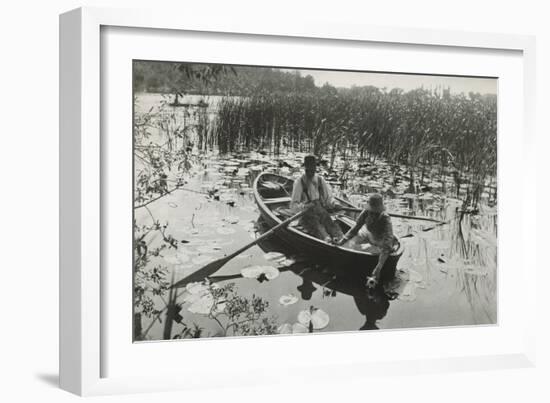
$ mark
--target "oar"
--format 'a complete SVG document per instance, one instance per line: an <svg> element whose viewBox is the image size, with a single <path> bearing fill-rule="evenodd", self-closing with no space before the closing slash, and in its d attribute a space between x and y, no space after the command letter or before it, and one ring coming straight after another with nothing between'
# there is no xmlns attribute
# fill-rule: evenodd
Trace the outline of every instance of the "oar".
<svg viewBox="0 0 550 403"><path fill-rule="evenodd" d="M432 230L440 226L450 223L453 220L449 220L447 221L441 221L439 222L435 225L428 228L425 228L420 231L424 232L427 232ZM400 237L403 238L407 238L412 237L416 234L411 233Z"/></svg>
<svg viewBox="0 0 550 403"><path fill-rule="evenodd" d="M246 245L229 255L214 261L210 263L174 284L171 288L177 288L182 287L191 282L201 281L208 277L217 271L229 261L233 258L249 248L272 235L281 228L286 226L293 221L299 218L307 212L310 208L307 208L302 211L285 220L260 236L250 243Z"/></svg>
<svg viewBox="0 0 550 403"><path fill-rule="evenodd" d="M442 223L440 220L433 219L433 218L417 216L404 215L392 213L387 213L392 217L408 219L426 221L437 223L439 224ZM339 206L339 209L345 211L358 212L362 212L363 210L359 208Z"/></svg>

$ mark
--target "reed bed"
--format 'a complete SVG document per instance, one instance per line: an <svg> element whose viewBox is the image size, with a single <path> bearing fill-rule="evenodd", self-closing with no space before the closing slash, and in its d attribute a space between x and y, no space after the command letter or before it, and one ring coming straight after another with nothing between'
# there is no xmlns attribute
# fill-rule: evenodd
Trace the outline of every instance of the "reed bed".
<svg viewBox="0 0 550 403"><path fill-rule="evenodd" d="M362 157L373 163L378 158L407 167L412 185L417 176L436 173L445 188L445 178L450 175L459 189L461 184L469 184L469 197L478 201L484 189L496 175L497 107L496 96L473 94L467 96L420 89L407 92L396 90L386 92L375 88L337 89L327 86L312 92L260 92L251 96L223 98L218 106L218 113L212 125L212 138L221 153L230 153L261 150L277 155L286 150L308 152L334 160L336 154Z"/></svg>

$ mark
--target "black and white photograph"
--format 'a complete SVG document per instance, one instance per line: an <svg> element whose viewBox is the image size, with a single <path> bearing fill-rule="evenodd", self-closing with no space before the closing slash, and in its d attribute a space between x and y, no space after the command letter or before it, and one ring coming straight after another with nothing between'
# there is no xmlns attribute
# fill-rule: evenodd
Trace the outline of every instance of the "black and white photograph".
<svg viewBox="0 0 550 403"><path fill-rule="evenodd" d="M133 60L133 68L133 169L133 342L186 339L410 329L432 327L497 325L498 321L497 204L497 78L378 72L304 69L296 67L201 64L182 61Z"/></svg>

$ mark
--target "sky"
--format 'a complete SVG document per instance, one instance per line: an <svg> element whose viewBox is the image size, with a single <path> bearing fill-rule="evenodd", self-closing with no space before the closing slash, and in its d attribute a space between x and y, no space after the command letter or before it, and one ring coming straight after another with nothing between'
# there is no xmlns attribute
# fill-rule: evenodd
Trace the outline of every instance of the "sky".
<svg viewBox="0 0 550 403"><path fill-rule="evenodd" d="M385 87L388 91L394 88L400 88L406 91L422 87L426 89L449 88L452 94L475 92L483 94L497 94L497 79L491 78L483 78L444 76L401 74L356 72L311 70L299 70L302 76L309 75L313 76L316 85L321 86L327 82L332 86L339 87L365 86L370 85L381 88Z"/></svg>

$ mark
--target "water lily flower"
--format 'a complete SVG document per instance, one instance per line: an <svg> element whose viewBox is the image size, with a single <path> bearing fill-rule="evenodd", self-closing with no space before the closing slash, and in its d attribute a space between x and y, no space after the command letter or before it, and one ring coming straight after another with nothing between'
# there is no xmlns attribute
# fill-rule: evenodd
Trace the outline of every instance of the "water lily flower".
<svg viewBox="0 0 550 403"><path fill-rule="evenodd" d="M235 216L228 216L223 219L223 220L231 224L235 224L239 222L239 217Z"/></svg>

